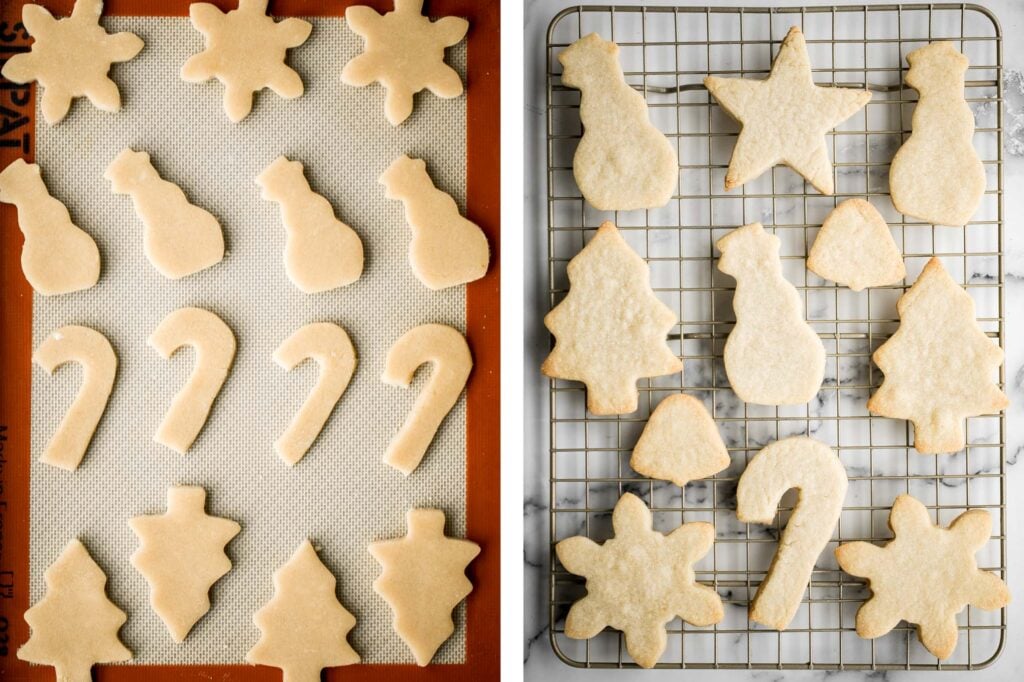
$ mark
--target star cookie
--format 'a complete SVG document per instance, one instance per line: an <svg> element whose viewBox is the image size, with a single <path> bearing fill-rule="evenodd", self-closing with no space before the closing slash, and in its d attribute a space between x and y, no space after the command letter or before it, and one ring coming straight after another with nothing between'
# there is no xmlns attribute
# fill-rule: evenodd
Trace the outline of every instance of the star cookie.
<svg viewBox="0 0 1024 682"><path fill-rule="evenodd" d="M667 535L652 529L652 513L639 498L626 492L616 504L612 518L615 537L600 545L583 536L572 537L558 543L555 548L559 560L568 571L586 578L587 595L572 606L565 623L565 635L575 639L590 639L609 626L625 633L627 650L641 667L652 668L666 649L667 639L664 625L677 616L694 625L704 627L720 622L724 616L723 602L715 590L696 582L693 565L711 549L715 535L714 526L705 522L685 523Z"/></svg>
<svg viewBox="0 0 1024 682"><path fill-rule="evenodd" d="M861 638L874 639L887 633L902 620L915 624L922 644L939 659L946 659L954 652L958 637L956 614L968 605L985 610L995 610L1009 604L1010 596L1007 585L993 573L979 569L974 555L989 541L992 523L989 513L983 510L969 510L957 517L947 529L934 525L925 506L910 495L901 495L894 501L888 523L896 537L882 547L865 542L844 543L834 551L839 565L847 573L867 579L872 596L856 613L856 632Z"/></svg>
<svg viewBox="0 0 1024 682"><path fill-rule="evenodd" d="M395 0L395 10L382 15L367 6L353 6L346 10L345 17L351 29L365 39L365 51L347 63L342 72L342 82L359 88L379 81L386 91L385 114L391 125L400 125L413 111L413 95L426 88L441 98L455 98L463 92L463 85L457 72L444 63L444 49L460 42L468 30L468 20L456 17L444 17L435 22L422 15L423 0Z"/></svg>
<svg viewBox="0 0 1024 682"><path fill-rule="evenodd" d="M303 95L304 87L300 76L285 63L287 50L302 45L310 34L313 25L303 20L292 17L276 23L266 12L268 0L239 0L238 8L225 13L210 3L194 3L189 7L192 25L205 36L205 50L187 60L181 70L181 77L187 82L203 82L215 77L225 85L224 104L228 117L233 122L241 121L251 112L253 93L267 87L282 97L290 100Z"/></svg>
<svg viewBox="0 0 1024 682"><path fill-rule="evenodd" d="M871 98L870 91L836 87L819 87L814 84L804 37L800 28L793 26L784 40L767 79L757 80L708 76L703 83L727 113L741 123L742 129L733 152L725 179L726 191L740 186L781 162L801 175L823 194L831 195L834 191L833 168L825 140L826 133L864 106Z"/></svg>
<svg viewBox="0 0 1024 682"><path fill-rule="evenodd" d="M100 110L115 112L121 108L119 88L108 76L111 63L129 61L141 51L144 42L137 36L127 32L108 34L99 24L103 4L101 0L76 0L71 16L57 20L41 5L25 4L22 10L22 22L34 41L30 52L11 56L0 71L3 77L16 83L38 82L44 89L41 101L42 114L47 123L55 124L65 117L74 98L85 96Z"/></svg>

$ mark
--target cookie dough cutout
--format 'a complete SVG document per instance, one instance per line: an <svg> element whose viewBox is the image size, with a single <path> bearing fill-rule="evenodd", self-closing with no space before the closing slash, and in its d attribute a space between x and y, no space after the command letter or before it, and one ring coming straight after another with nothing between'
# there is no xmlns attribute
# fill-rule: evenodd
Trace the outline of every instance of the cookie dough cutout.
<svg viewBox="0 0 1024 682"><path fill-rule="evenodd" d="M433 368L430 378L417 398L411 412L400 430L391 441L384 457L384 462L408 476L418 467L443 420L455 405L466 384L473 365L472 355L464 336L454 328L438 324L426 324L411 329L395 342L388 353L382 380L386 383L404 388L409 387L418 368L424 364L431 363Z"/></svg>
<svg viewBox="0 0 1024 682"><path fill-rule="evenodd" d="M625 414L637 411L639 396L636 383L639 378L665 375L681 371L684 363L667 347L666 336L678 321L675 313L656 297L650 285L648 264L629 247L611 222L604 222L586 246L568 263L569 294L544 317L544 324L556 338L555 346L540 368L544 375L554 378L582 381L587 386L587 408L595 415Z"/></svg>
<svg viewBox="0 0 1024 682"><path fill-rule="evenodd" d="M785 630L797 611L818 557L831 538L842 509L848 484L845 468L831 448L822 442L806 437L791 437L768 445L750 461L740 478L737 489L737 519L744 523L771 524L775 517L777 507L784 493L791 488L799 489L796 505L779 541L779 546L765 579L759 587L750 608L749 619L777 630Z"/></svg>
<svg viewBox="0 0 1024 682"><path fill-rule="evenodd" d="M131 563L146 579L150 587L150 599L153 609L165 624L175 642L182 643L194 625L210 608L209 591L213 584L229 571L232 565L224 550L228 542L240 532L241 526L233 520L207 515L205 511L206 491L201 487L178 486L168 488L167 512L161 515L139 516L129 519L129 525L140 541L139 549L131 556Z"/></svg>
<svg viewBox="0 0 1024 682"><path fill-rule="evenodd" d="M986 186L985 169L973 144L975 125L974 115L964 98L965 73L969 65L967 57L957 51L951 42L935 42L910 52L906 57L910 67L906 77L906 83L920 93L912 118L912 133L892 159L889 175L891 198L896 209L905 214L935 224L957 226L966 224L977 210Z"/></svg>
<svg viewBox="0 0 1024 682"><path fill-rule="evenodd" d="M104 6L101 0L76 0L70 17L57 20L41 5L25 4L22 9L22 24L34 40L29 52L11 56L0 71L3 77L15 83L37 82L42 88L41 111L48 124L56 124L66 116L74 98L85 96L101 111L118 112L121 107L120 93L116 84L108 76L111 64L131 60L143 49L143 40L128 31L109 35L98 23Z"/></svg>
<svg viewBox="0 0 1024 682"><path fill-rule="evenodd" d="M897 283L903 279L906 273L903 258L884 219L869 201L854 198L843 201L831 212L824 222L807 257L807 268L823 278L858 291L871 287L883 286Z"/></svg>
<svg viewBox="0 0 1024 682"><path fill-rule="evenodd" d="M394 614L393 624L395 631L411 650L419 667L428 665L438 648L455 632L451 612L472 590L473 586L465 574L466 567L480 552L480 546L471 541L449 538L444 535L445 515L443 511L432 509L410 509L406 516L408 532L404 538L374 542L367 548L383 569L381 575L373 582L373 589L388 603Z"/></svg>
<svg viewBox="0 0 1024 682"><path fill-rule="evenodd" d="M386 187L386 198L403 201L406 220L412 231L409 253L410 264L416 277L430 289L437 290L478 280L486 274L489 261L489 246L485 235L477 225L460 215L457 204L451 196L436 188L426 169L425 161L402 155L395 160L378 180Z"/></svg>
<svg viewBox="0 0 1024 682"><path fill-rule="evenodd" d="M880 547L866 542L843 543L834 552L842 570L855 576L866 578L873 596L857 610L856 631L861 638L873 639L888 633L902 620L916 625L920 642L940 660L949 658L955 650L958 638L956 615L968 605L987 611L1005 607L1010 602L1010 593L1006 584L993 573L979 569L974 555L989 541L993 521L986 510L969 510L958 516L947 529L934 525L926 507L913 497L905 494L896 498L889 517L889 525L895 536L893 540Z"/></svg>
<svg viewBox="0 0 1024 682"><path fill-rule="evenodd" d="M182 308L167 315L146 342L167 360L182 346L192 346L195 350L196 359L193 371L185 385L175 396L154 437L155 441L182 454L186 453L205 424L213 404L228 375L236 350L236 340L230 328L215 314L199 308Z"/></svg>
<svg viewBox="0 0 1024 682"><path fill-rule="evenodd" d="M42 342L33 355L33 361L50 374L66 362L76 362L82 366L82 383L77 395L40 457L41 462L70 471L76 469L85 455L99 421L103 415L111 393L117 369L117 357L109 341L97 331L81 326L65 326L53 332Z"/></svg>
<svg viewBox="0 0 1024 682"><path fill-rule="evenodd" d="M385 116L391 124L397 126L407 119L413 110L413 95L426 88L440 98L453 98L462 94L463 86L458 73L444 62L444 49L458 44L468 31L469 22L459 17L444 17L434 22L422 14L423 0L395 0L395 10L381 15L368 6L352 6L345 11L345 18L350 28L365 40L364 52L347 63L340 77L345 84L360 87L379 82L385 89Z"/></svg>
<svg viewBox="0 0 1024 682"><path fill-rule="evenodd" d="M280 156L256 178L256 183L261 186L263 199L278 203L287 235L284 257L285 269L289 280L304 293L319 293L351 284L361 276L364 263L363 245L357 233L335 216L333 208L326 198L312 191L304 175L302 164Z"/></svg>
<svg viewBox="0 0 1024 682"><path fill-rule="evenodd" d="M789 31L773 63L769 77L765 80L709 76L704 79L705 86L723 109L742 126L725 179L725 189L730 190L746 183L778 164L785 164L802 176L824 195L834 194L833 164L829 156L826 134L866 105L872 96L869 91L840 87L821 87L814 84L804 36L799 27L794 26Z"/></svg>
<svg viewBox="0 0 1024 682"><path fill-rule="evenodd" d="M0 172L0 202L13 204L17 207L19 227L25 238L21 259L23 273L34 290L43 295L56 295L88 289L97 283L100 273L100 255L96 244L92 238L72 222L68 210L62 202L51 196L41 177L40 168L35 164L29 164L19 157Z"/></svg>
<svg viewBox="0 0 1024 682"><path fill-rule="evenodd" d="M239 0L237 9L225 12L210 3L192 3L188 10L193 27L204 35L205 51L189 58L181 68L181 76L184 81L196 83L216 78L225 86L224 107L229 119L236 123L248 116L252 108L254 93L267 87L287 100L303 95L304 87L300 76L285 63L287 50L302 45L311 34L312 24L295 17L276 22L266 14L268 0Z"/></svg>
<svg viewBox="0 0 1024 682"><path fill-rule="evenodd" d="M803 302L795 287L783 277L779 252L781 243L777 236L766 232L759 222L736 228L715 243L721 253L717 266L720 271L737 279L733 302L737 322L728 337L724 350L724 365L732 390L745 402L767 405L793 405L806 403L815 397L824 377L826 354L823 343L804 318Z"/></svg>
<svg viewBox="0 0 1024 682"><path fill-rule="evenodd" d="M32 631L30 639L17 650L17 657L27 662L55 667L57 681L75 682L91 680L90 668L96 663L122 662L132 659L132 652L119 640L118 632L128 617L107 597L105 589L107 578L80 541L76 539L70 542L58 558L44 573L47 591L42 599L24 613L25 619Z"/></svg>
<svg viewBox="0 0 1024 682"><path fill-rule="evenodd" d="M884 375L883 383L867 402L867 409L874 414L911 421L914 425L914 447L922 454L955 453L966 448L965 418L973 416L998 413L1010 403L995 381L996 369L1003 364L1003 350L980 329L975 317L975 304L970 295L949 276L939 259L932 257L913 285L896 303L901 324L893 335L873 353L873 360Z"/></svg>
<svg viewBox="0 0 1024 682"><path fill-rule="evenodd" d="M313 359L320 367L320 375L315 386L286 430L275 443L275 450L280 458L289 465L294 465L303 458L319 435L336 404L346 389L356 368L357 357L349 336L342 327L330 323L312 323L302 327L281 343L273 355L274 361L288 372L307 359Z"/></svg>
<svg viewBox="0 0 1024 682"><path fill-rule="evenodd" d="M594 32L575 42L557 56L563 67L562 84L581 90L580 111L583 134L574 156L573 169L575 180L585 199L599 210L629 210L661 207L668 203L676 189L679 175L679 162L676 150L664 134L650 122L647 105L643 95L627 83L618 59L619 49L616 43L603 40Z"/></svg>
<svg viewBox="0 0 1024 682"><path fill-rule="evenodd" d="M319 682L322 668L357 664L361 658L346 640L357 619L337 599L335 577L321 561L311 543L305 539L285 565L275 572L273 578L275 592L273 598L254 614L253 621L262 633L260 639L246 655L246 660L251 663L282 668L285 682Z"/></svg>
<svg viewBox="0 0 1024 682"><path fill-rule="evenodd" d="M145 256L161 274L170 279L179 279L220 263L224 255L224 242L220 224L209 212L189 202L183 191L177 185L162 179L151 163L149 154L126 148L113 160L104 173L104 177L111 182L113 193L131 195L136 211L144 226L143 245Z"/></svg>
<svg viewBox="0 0 1024 682"><path fill-rule="evenodd" d="M660 402L645 426L631 456L630 467L639 474L656 479L667 480L682 488L690 481L705 478L721 471L729 466L731 459L715 423L700 401L690 396L680 394L667 397Z"/></svg>
<svg viewBox="0 0 1024 682"><path fill-rule="evenodd" d="M642 668L652 668L664 652L667 642L665 625L676 617L698 627L711 626L725 618L722 600L714 589L696 582L693 565L711 550L715 535L714 526L705 522L685 523L667 535L652 529L652 513L639 498L626 492L616 504L612 517L615 536L600 545L583 536L571 537L556 544L557 558L569 572L586 578L587 595L572 606L565 623L565 635L575 639L590 639L609 626L624 632L627 651Z"/></svg>

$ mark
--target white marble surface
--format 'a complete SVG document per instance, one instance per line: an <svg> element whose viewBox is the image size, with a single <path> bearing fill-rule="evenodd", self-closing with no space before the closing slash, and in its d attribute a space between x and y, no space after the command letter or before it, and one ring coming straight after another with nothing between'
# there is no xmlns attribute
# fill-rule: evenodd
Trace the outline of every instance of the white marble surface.
<svg viewBox="0 0 1024 682"><path fill-rule="evenodd" d="M546 218L544 172L545 157L544 92L544 45L546 28L553 15L566 6L565 0L527 0L525 34L526 73L525 114L527 139L526 149L526 355L524 457L525 467L524 546L525 626L523 656L527 680L565 679L594 680L696 674L719 680L776 680L784 677L781 671L730 671L700 672L620 670L610 671L573 669L557 660L550 645L547 624L549 473L548 468L547 381L528 369L538 367L547 350L548 336L540 321L546 306L546 273L544 261ZM1024 432L1014 426L1024 413L1024 341L1024 313L1017 313L1024 301L1024 240L1017 225L1024 216L1024 196L1017 190L1024 176L1024 47L1014 38L1024 27L1024 3L1011 0L988 0L985 4L997 13L1004 33L1005 134L1004 141L1005 237L1007 372L1007 392L1012 402L1007 414L1008 501L1007 505L1009 585L1019 598L1009 607L1007 644L1000 659L989 668L969 674L972 681L1024 679L1024 651L1014 645L1024 621L1024 599L1020 593L1024 570L1024 526L1021 522L1020 501L1015 502L1013 492L1024 483L1017 461L1024 448ZM897 672L882 673L785 671L785 678L815 679L910 678L915 673ZM709 2L713 5L743 3ZM959 679L964 673L948 673Z"/></svg>

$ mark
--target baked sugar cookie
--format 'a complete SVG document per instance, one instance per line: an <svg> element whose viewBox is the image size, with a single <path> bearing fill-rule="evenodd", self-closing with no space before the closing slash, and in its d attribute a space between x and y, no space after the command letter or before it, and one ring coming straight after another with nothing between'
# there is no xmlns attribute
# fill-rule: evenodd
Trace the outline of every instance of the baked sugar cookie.
<svg viewBox="0 0 1024 682"><path fill-rule="evenodd" d="M833 164L829 156L825 134L866 105L872 95L869 91L838 87L821 87L814 84L804 36L799 27L794 26L789 31L774 61L769 79L761 80L708 76L703 83L725 111L742 125L725 179L725 190L731 190L757 177L777 164L785 164L801 175L824 195L834 194Z"/></svg>
<svg viewBox="0 0 1024 682"><path fill-rule="evenodd" d="M905 265L888 225L872 204L862 199L855 198L843 201L829 215L824 222L808 255L807 268L825 279L848 287L855 292L865 288L895 284L905 277Z"/></svg>
<svg viewBox="0 0 1024 682"><path fill-rule="evenodd" d="M627 210L662 207L668 202L677 188L679 169L678 155L672 143L650 122L645 97L626 83L618 58L619 46L593 33L578 40L559 54L558 58L564 69L561 78L563 84L581 90L580 114L584 132L574 155L573 171L578 186L585 199L600 210Z"/></svg>
<svg viewBox="0 0 1024 682"><path fill-rule="evenodd" d="M630 467L641 475L670 481L683 488L689 481L704 478L719 472L729 466L731 459L715 423L700 401L692 397L680 394L670 396L662 400L651 415L632 453Z"/></svg>
<svg viewBox="0 0 1024 682"><path fill-rule="evenodd" d="M931 653L941 660L950 657L955 650L958 638L957 614L967 605L984 610L994 610L1006 606L1011 601L1008 586L993 573L979 570L975 555L989 540L992 530L992 519L986 510L969 510L958 516L948 528L934 525L926 507L910 495L900 495L894 501L888 524L896 537L881 547L867 542L844 543L835 550L837 561L844 571L867 580L872 596L856 613L856 632L862 638L873 639L889 633L902 619L916 625L919 639Z"/></svg>

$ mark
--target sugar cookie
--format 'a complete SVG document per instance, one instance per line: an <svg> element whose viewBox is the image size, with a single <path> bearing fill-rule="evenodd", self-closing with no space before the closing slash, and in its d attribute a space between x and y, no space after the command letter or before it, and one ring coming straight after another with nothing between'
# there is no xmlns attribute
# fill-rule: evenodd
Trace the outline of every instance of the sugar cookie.
<svg viewBox="0 0 1024 682"><path fill-rule="evenodd" d="M866 579L873 596L857 610L856 631L861 638L873 639L889 633L902 619L916 625L919 639L931 653L941 660L953 655L958 639L957 614L967 605L986 610L1000 609L1010 602L1008 586L993 573L979 570L974 554L989 541L993 522L988 512L983 510L969 510L958 516L948 528L934 525L926 507L913 497L904 494L896 498L889 517L889 526L896 537L881 547L867 542L844 543L835 550L837 561L844 571Z"/></svg>
<svg viewBox="0 0 1024 682"><path fill-rule="evenodd" d="M828 132L866 105L872 96L869 91L838 87L821 87L814 84L804 36L800 28L794 25L789 31L772 65L771 75L765 80L708 76L703 82L722 108L742 125L725 179L725 190L731 190L757 177L777 164L785 164L802 176L824 195L834 194L833 166L825 139Z"/></svg>
<svg viewBox="0 0 1024 682"><path fill-rule="evenodd" d="M608 626L624 632L627 651L642 668L652 668L665 650L667 642L665 624L677 617L693 625L704 627L720 622L724 616L722 600L714 589L696 582L693 566L711 549L715 536L714 526L705 522L685 523L667 535L652 529L652 513L639 498L626 492L616 504L612 518L615 536L600 545L583 536L575 536L559 542L555 548L559 560L567 571L586 578L587 595L572 605L565 623L565 635L575 639L590 639Z"/></svg>
<svg viewBox="0 0 1024 682"><path fill-rule="evenodd" d="M367 549L382 567L382 573L373 583L373 590L386 600L394 614L393 626L396 632L410 648L419 666L427 666L436 651L455 631L450 612L472 591L473 586L465 574L466 567L480 553L480 547L472 541L448 538L444 534L445 516L443 511L431 509L413 509L407 512L408 533L404 538L374 542Z"/></svg>
<svg viewBox="0 0 1024 682"><path fill-rule="evenodd" d="M848 287L855 292L865 288L894 284L902 280L906 275L903 259L886 222L873 205L862 199L856 198L843 201L831 212L824 222L807 257L807 268L825 279Z"/></svg>
<svg viewBox="0 0 1024 682"><path fill-rule="evenodd" d="M605 222L586 246L568 263L569 294L545 316L544 323L557 340L555 346L540 369L548 377L581 381L587 385L587 407L593 414L604 415L630 413L637 410L639 397L636 383L639 378L671 374L682 370L683 362L672 353L666 342L667 333L677 324L676 314L656 297L649 283L649 269L645 261L629 247L611 222Z"/></svg>
<svg viewBox="0 0 1024 682"><path fill-rule="evenodd" d="M895 334L874 352L873 359L885 376L882 385L868 400L867 407L870 412L884 416L908 420L914 423L914 445L918 452L925 454L958 452L966 446L965 417L996 413L1008 406L1008 400L994 380L994 373L1003 361L1003 350L984 334L975 318L975 305L970 295L951 278L938 258L932 257L913 285L897 302L900 325Z"/></svg>
<svg viewBox="0 0 1024 682"><path fill-rule="evenodd" d="M368 6L352 6L345 11L345 18L350 28L365 40L364 52L348 62L341 73L342 82L359 88L378 81L386 90L385 113L388 122L397 126L407 119L413 110L413 95L426 88L438 97L453 98L463 93L463 86L458 73L444 62L444 49L461 42L469 27L468 20L456 17L444 17L434 22L422 14L423 0L395 0L393 11L381 15Z"/></svg>
<svg viewBox="0 0 1024 682"><path fill-rule="evenodd" d="M574 155L573 171L576 182L585 199L599 210L627 210L661 207L668 203L677 187L679 171L678 156L674 145L650 122L645 97L626 82L618 60L619 48L614 42L604 41L594 32L575 42L557 56L564 69L561 78L563 84L580 90L580 116L584 132Z"/></svg>
<svg viewBox="0 0 1024 682"><path fill-rule="evenodd" d="M730 465L731 459L715 423L700 401L690 396L680 394L670 396L662 400L651 415L633 451L630 461L630 467L641 475L670 481L683 488L689 481L707 477L721 471Z"/></svg>

